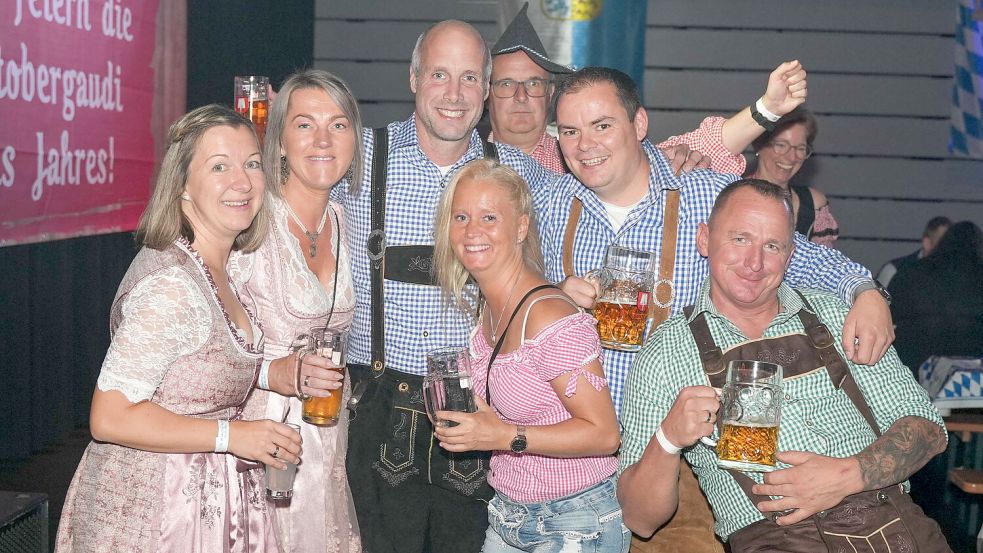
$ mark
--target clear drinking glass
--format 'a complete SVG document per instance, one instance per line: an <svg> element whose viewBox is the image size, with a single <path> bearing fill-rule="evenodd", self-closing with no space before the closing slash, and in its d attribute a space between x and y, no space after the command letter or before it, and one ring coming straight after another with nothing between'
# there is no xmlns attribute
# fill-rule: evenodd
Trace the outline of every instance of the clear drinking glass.
<svg viewBox="0 0 983 553"><path fill-rule="evenodd" d="M292 490L298 466L287 462L287 469L281 469L265 464L265 482L268 498L275 500L287 499L292 497ZM300 431L299 425L288 423L285 424L298 432Z"/></svg>
<svg viewBox="0 0 983 553"><path fill-rule="evenodd" d="M265 76L235 76L234 81L234 107L236 111L252 121L256 129L261 144L262 143L266 128L269 109L268 86L270 80Z"/></svg>
<svg viewBox="0 0 983 553"><path fill-rule="evenodd" d="M321 327L311 329L308 346L309 354L317 355L330 361L335 371L339 372L344 376L346 369L346 354L347 332L338 332ZM303 411L302 418L307 423L320 426L332 426L337 424L340 415L343 402L343 386L330 391L329 395L325 397L308 397L303 402Z"/></svg>
<svg viewBox="0 0 983 553"><path fill-rule="evenodd" d="M454 411L471 413L477 411L473 390L471 384L470 355L467 348L446 347L428 352L427 357L428 373L424 380L423 389L425 408L433 423L438 426L455 426L455 422L438 419L435 414L439 411Z"/></svg>
<svg viewBox="0 0 983 553"><path fill-rule="evenodd" d="M607 250L604 267L589 273L586 277L599 279L600 294L592 312L598 321L598 329L602 346L606 348L627 351L639 351L649 330L648 310L650 302L654 301L653 290L655 280L653 270L655 255L650 252L610 245Z"/></svg>

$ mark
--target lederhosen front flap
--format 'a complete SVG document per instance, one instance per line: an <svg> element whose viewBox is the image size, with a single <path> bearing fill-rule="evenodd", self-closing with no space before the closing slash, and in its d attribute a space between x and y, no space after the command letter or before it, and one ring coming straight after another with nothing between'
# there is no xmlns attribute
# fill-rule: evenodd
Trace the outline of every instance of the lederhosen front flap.
<svg viewBox="0 0 983 553"><path fill-rule="evenodd" d="M702 365L711 386L720 390L725 384L727 363L733 360L754 360L780 364L783 368L783 381L795 379L825 368L834 386L843 390L876 435L880 437L881 433L871 410L844 360L835 347L835 338L826 326L814 314L810 305L803 295L796 290L804 305L797 314L804 328L804 333L749 341L722 352L713 339L703 312L690 321L689 326L698 347ZM734 470L728 470L754 505L771 498L754 494L751 489L755 482L744 473ZM692 315L693 305L683 309L688 319Z"/></svg>
<svg viewBox="0 0 983 553"><path fill-rule="evenodd" d="M415 244L411 245L389 246L385 247L384 279L388 280L423 285L437 286L436 276L433 270L433 244ZM484 157L498 162L497 145L482 140ZM386 175L382 175L383 182Z"/></svg>

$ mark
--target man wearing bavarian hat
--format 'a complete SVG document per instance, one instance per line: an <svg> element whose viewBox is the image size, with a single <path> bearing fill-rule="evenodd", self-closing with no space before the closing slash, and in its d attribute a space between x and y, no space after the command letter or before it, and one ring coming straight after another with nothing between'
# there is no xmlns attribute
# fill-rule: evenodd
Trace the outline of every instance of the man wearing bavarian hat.
<svg viewBox="0 0 983 553"><path fill-rule="evenodd" d="M528 4L525 4L491 50L492 60L491 88L488 100L488 111L492 129L491 140L512 145L524 151L546 168L559 173L566 172L559 150L557 140L546 131L548 119L548 106L555 76L572 73L572 69L551 60L527 15Z"/></svg>

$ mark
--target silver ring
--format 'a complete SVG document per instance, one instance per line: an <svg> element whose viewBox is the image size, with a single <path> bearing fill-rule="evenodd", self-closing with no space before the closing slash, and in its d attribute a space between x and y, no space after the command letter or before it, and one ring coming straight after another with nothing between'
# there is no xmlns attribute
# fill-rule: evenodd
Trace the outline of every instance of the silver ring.
<svg viewBox="0 0 983 553"><path fill-rule="evenodd" d="M707 413L707 417L705 423L709 423L711 422L712 414L709 410Z"/></svg>
<svg viewBox="0 0 983 553"><path fill-rule="evenodd" d="M277 458L280 450L280 446L276 444L274 452L271 455L272 457Z"/></svg>
<svg viewBox="0 0 983 553"><path fill-rule="evenodd" d="M309 375L305 377L303 382L303 386L308 387L309 387L309 383L310 375Z"/></svg>

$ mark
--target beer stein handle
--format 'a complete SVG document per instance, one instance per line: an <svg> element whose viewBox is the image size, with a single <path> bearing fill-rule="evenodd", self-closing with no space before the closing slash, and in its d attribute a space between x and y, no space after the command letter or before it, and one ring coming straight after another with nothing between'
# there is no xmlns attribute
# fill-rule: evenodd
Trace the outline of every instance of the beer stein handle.
<svg viewBox="0 0 983 553"><path fill-rule="evenodd" d="M312 397L302 391L301 370L303 359L309 354L313 353L313 350L305 347L298 350L297 352L295 368L295 391L296 395L302 402Z"/></svg>
<svg viewBox="0 0 983 553"><path fill-rule="evenodd" d="M433 375L427 375L424 379L422 387L423 399L426 413L429 419L434 426L448 426L442 421L438 421L436 418L436 412L438 408L435 404L436 398L433 396L434 392L430 390L434 380Z"/></svg>

